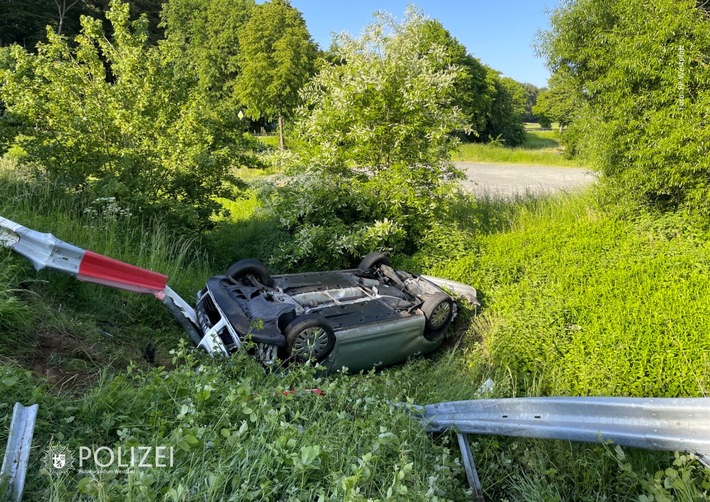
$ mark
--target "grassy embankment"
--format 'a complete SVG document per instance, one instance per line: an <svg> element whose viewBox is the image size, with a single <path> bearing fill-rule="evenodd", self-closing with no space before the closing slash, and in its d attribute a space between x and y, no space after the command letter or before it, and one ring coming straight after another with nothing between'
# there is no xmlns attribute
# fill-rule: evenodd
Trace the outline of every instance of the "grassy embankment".
<svg viewBox="0 0 710 502"><path fill-rule="evenodd" d="M0 348L0 444L6 441L12 402L41 404L26 490L28 500L67 500L77 492L100 499L223 500L356 500L394 498L411 500L464 499L467 486L452 436L428 437L396 402L426 403L476 397L476 389L489 377L497 383L491 396L566 395L703 396L710 385L710 339L705 335L710 316L710 246L707 235L680 221L620 220L588 194L508 202L464 200L416 256L394 256L395 265L470 283L479 289L484 307L475 320L467 308L451 330L449 345L435 356L377 373L316 379L308 368L267 374L246 357L214 361L177 342L185 338L156 300L80 283L54 273L33 271L21 258L0 250L0 327L4 342ZM555 442L476 437L474 451L486 493L490 500L639 500L639 495L670 496L692 501L710 484L710 474L686 456ZM273 243L272 224L253 215L259 204L251 198L233 204L233 215L201 243L171 239L166 232L147 232L123 217L93 216L50 186L24 183L5 171L0 180L0 214L76 244L171 275L171 284L189 300L209 275L222 271L225 263L248 255L266 259ZM69 474L51 477L42 470L42 457L51 441L71 446L161 445L176 448L173 468L139 469L129 474ZM306 388L324 388L323 398L305 393Z"/></svg>

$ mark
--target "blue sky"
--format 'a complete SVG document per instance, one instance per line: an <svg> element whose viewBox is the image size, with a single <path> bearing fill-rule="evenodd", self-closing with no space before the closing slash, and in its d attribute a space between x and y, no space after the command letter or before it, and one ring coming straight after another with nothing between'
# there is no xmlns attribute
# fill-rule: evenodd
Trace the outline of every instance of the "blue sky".
<svg viewBox="0 0 710 502"><path fill-rule="evenodd" d="M521 82L529 82L539 87L546 86L549 74L542 59L536 57L532 47L537 29L547 29L548 15L545 9L551 9L557 4L557 0L504 0L497 2L478 0L421 0L417 1L381 0L291 0L291 5L302 12L310 32L316 42L325 50L330 46L331 32L339 33L344 31L356 36L360 35L364 26L373 20L372 13L378 10L387 11L401 20L408 4L413 4L431 18L438 19L446 29L468 49L469 53L505 75Z"/></svg>

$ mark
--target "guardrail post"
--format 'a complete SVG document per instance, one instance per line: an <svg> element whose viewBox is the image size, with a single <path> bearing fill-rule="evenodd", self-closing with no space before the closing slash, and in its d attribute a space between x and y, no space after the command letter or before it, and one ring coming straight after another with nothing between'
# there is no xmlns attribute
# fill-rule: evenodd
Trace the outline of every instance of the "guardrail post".
<svg viewBox="0 0 710 502"><path fill-rule="evenodd" d="M457 433L457 439L461 452L464 466L469 484L472 490L472 499L476 502L484 502L484 498L482 488L473 457L467 434L461 433Z"/></svg>
<svg viewBox="0 0 710 502"><path fill-rule="evenodd" d="M7 482L9 490L8 499L17 502L21 501L29 458L32 440L38 408L37 404L27 407L15 402L7 445L0 473L0 483L4 484Z"/></svg>

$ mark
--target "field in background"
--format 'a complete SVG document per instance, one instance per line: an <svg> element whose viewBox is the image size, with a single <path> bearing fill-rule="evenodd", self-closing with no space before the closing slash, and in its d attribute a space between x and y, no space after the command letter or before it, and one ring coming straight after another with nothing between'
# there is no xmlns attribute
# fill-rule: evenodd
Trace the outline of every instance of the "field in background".
<svg viewBox="0 0 710 502"><path fill-rule="evenodd" d="M560 145L559 134L556 128L541 130L538 124L527 123L526 128L526 138L522 146L510 148L503 144L483 143L463 143L453 158L457 161L540 165L572 167L585 167L579 160L566 158L564 154L564 148ZM278 137L274 135L261 135L255 136L258 140L271 147L278 148Z"/></svg>
<svg viewBox="0 0 710 502"><path fill-rule="evenodd" d="M36 273L23 259L0 249L0 327L5 335L0 351L0 444L6 441L12 402L41 404L26 491L27 499L64 500L78 493L104 500L120 499L217 500L231 496L237 499L351 499L461 500L466 497L466 481L452 436L428 436L397 402L420 404L477 397L476 391L488 377L496 383L491 397L554 395L702 396L710 385L710 341L705 334L710 318L710 246L708 236L687 222L665 218L619 219L591 194L538 199L526 196L513 201L461 199L451 210L449 219L431 232L416 255L391 257L396 267L466 282L478 288L483 305L478 318L466 307L454 325L446 347L432 357L376 373L316 378L309 368L267 374L247 357L215 361L178 342L187 339L156 300L83 283L49 272ZM258 200L253 196L230 203L232 215L201 241L176 239L155 226L149 229L105 205L91 212L92 203L68 197L51 185L30 183L8 168L0 174L0 214L83 247L171 275L170 284L191 301L208 276L221 272L231 261L249 256L265 259L282 237L273 233L273 223L260 217ZM492 500L639 500L639 495L699 497L710 476L688 457L569 443L480 437L472 445L487 497ZM50 441L72 446L166 445L176 448L175 468L120 475L48 476L40 472L43 454ZM306 388L324 388L324 398L305 393Z"/></svg>
<svg viewBox="0 0 710 502"><path fill-rule="evenodd" d="M564 156L563 148L559 142L559 133L555 130L534 130L526 129L526 138L523 146L510 148L504 145L480 143L463 143L453 158L458 161L505 163L574 167L584 167L577 159L569 159Z"/></svg>

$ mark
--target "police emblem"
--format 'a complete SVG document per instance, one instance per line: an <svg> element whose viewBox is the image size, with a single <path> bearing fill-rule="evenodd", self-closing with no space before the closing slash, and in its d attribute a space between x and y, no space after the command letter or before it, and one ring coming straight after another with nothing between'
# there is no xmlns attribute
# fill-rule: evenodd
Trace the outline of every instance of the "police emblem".
<svg viewBox="0 0 710 502"><path fill-rule="evenodd" d="M73 456L67 445L50 445L45 455L44 462L46 470L51 474L54 474L68 471L73 466Z"/></svg>

